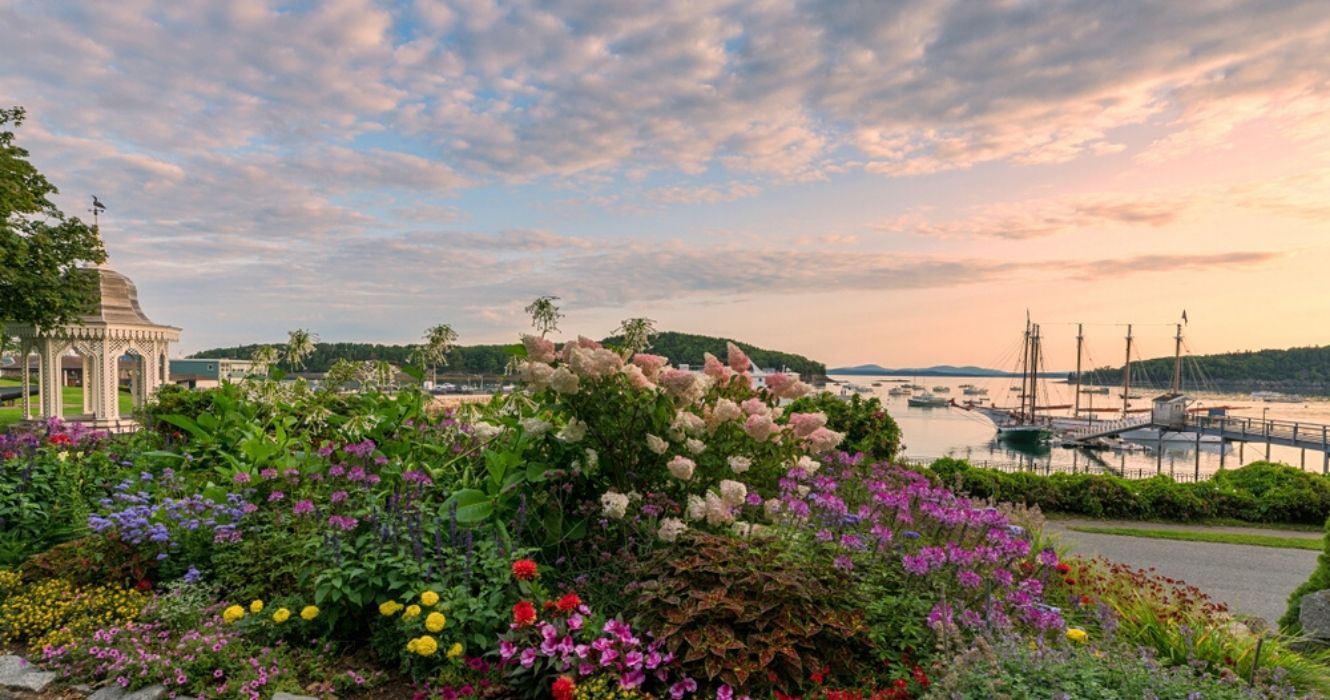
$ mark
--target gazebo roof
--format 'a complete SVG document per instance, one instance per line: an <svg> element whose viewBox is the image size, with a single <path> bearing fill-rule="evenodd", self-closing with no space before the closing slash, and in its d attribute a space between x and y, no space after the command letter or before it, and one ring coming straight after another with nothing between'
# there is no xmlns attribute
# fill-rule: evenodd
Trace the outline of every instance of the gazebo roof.
<svg viewBox="0 0 1330 700"><path fill-rule="evenodd" d="M140 325L157 326L143 312L139 304L136 287L130 279L122 274L105 267L99 267L90 270L99 276L99 301L95 310L80 317L80 323L84 325Z"/></svg>

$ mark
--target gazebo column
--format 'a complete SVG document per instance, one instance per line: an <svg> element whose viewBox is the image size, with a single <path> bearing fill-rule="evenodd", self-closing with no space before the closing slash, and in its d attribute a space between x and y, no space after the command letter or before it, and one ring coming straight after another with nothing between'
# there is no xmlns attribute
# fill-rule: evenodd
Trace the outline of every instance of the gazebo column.
<svg viewBox="0 0 1330 700"><path fill-rule="evenodd" d="M22 386L23 390L22 399L22 417L25 421L31 419L32 415L31 410L31 398L28 392L31 385L31 372L30 368L31 354L31 345L25 340L20 344L22 367Z"/></svg>
<svg viewBox="0 0 1330 700"><path fill-rule="evenodd" d="M39 363L41 368L40 385L41 417L63 419L63 374L61 355L64 345L51 338L42 338L38 345Z"/></svg>
<svg viewBox="0 0 1330 700"><path fill-rule="evenodd" d="M98 421L112 421L118 417L118 398L116 394L118 383L118 357L114 352L107 341L102 341L94 360L97 366L95 372L98 380L94 386L94 418Z"/></svg>
<svg viewBox="0 0 1330 700"><path fill-rule="evenodd" d="M80 384L82 392L82 410L83 414L91 414L93 410L90 387L95 380L92 371L93 363L91 358L86 355L80 354L79 356L82 361L82 371Z"/></svg>
<svg viewBox="0 0 1330 700"><path fill-rule="evenodd" d="M145 383L144 373L145 371L144 362L142 356L137 353L132 353L132 360L129 364L130 390L130 394L132 399L132 404L136 409L142 405L142 393Z"/></svg>

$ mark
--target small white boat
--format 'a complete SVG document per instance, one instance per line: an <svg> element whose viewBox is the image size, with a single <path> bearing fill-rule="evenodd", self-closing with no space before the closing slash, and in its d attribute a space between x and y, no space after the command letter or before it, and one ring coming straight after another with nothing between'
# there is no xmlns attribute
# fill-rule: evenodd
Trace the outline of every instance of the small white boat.
<svg viewBox="0 0 1330 700"><path fill-rule="evenodd" d="M942 385L937 385L932 388L933 393L948 393L952 390L949 387Z"/></svg>
<svg viewBox="0 0 1330 700"><path fill-rule="evenodd" d="M887 391L889 396L908 396L912 393L910 389L906 387L894 387Z"/></svg>
<svg viewBox="0 0 1330 700"><path fill-rule="evenodd" d="M908 405L912 407L924 407L931 408L948 406L950 403L949 399L928 393L924 393L917 396L911 396L907 401Z"/></svg>
<svg viewBox="0 0 1330 700"><path fill-rule="evenodd" d="M981 396L989 394L987 389L986 389L971 385L964 387L963 394L969 396Z"/></svg>

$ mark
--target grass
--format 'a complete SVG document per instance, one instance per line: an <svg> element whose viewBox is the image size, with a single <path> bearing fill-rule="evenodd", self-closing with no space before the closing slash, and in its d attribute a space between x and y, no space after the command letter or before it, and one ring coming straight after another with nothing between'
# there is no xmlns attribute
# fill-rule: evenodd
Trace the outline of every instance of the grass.
<svg viewBox="0 0 1330 700"><path fill-rule="evenodd" d="M63 387L63 399L65 415L74 415L82 413L83 405L83 391L81 387ZM0 406L0 429L22 421L22 408L21 400L13 405ZM131 395L122 391L119 396L120 408L122 416L130 416L133 412L133 399ZM0 381L0 386L19 386L19 381L5 379ZM32 398L34 412L37 407L37 396Z"/></svg>
<svg viewBox="0 0 1330 700"><path fill-rule="evenodd" d="M1310 532L1321 533L1324 529L1324 525L1318 525L1298 523L1274 523L1246 521L1232 518L1205 518L1196 520L1191 520L1181 523L1174 521L1158 521L1173 525L1185 525L1202 527L1217 526L1256 528L1271 530L1284 530L1294 532ZM1048 521L1083 521L1097 519L1081 514L1072 514L1051 512L1043 514ZM1145 520L1141 521L1130 521L1148 524L1152 521Z"/></svg>
<svg viewBox="0 0 1330 700"><path fill-rule="evenodd" d="M1222 532L1190 531L1124 527L1089 527L1075 526L1067 529L1075 532L1137 537L1156 539L1247 545L1315 551L1321 551L1324 546L1321 540L1317 539Z"/></svg>

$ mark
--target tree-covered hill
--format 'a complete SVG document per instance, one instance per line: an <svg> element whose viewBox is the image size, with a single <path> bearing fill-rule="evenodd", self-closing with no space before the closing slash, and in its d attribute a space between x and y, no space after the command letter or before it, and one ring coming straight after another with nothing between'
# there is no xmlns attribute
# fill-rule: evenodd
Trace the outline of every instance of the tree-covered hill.
<svg viewBox="0 0 1330 700"><path fill-rule="evenodd" d="M653 337L648 352L665 356L677 364L689 364L695 368L702 366L704 353L709 352L724 360L726 356L726 342L733 342L743 350L759 368L777 370L787 370L807 376L820 377L826 374L825 364L811 360L805 356L760 348L732 339L666 331ZM605 343L617 344L619 337L606 338Z"/></svg>
<svg viewBox="0 0 1330 700"><path fill-rule="evenodd" d="M735 342L762 368L788 369L804 375L821 376L825 375L825 365L799 355L764 349L728 339L673 332L663 332L653 337L650 352L667 356L673 362L701 366L704 352L711 352L724 360L727 342ZM325 373L339 358L354 361L384 360L400 366L409 363L409 357L415 346L341 342L317 342L312 354L304 360L304 371ZM448 354L447 367L440 367L440 372L475 374L497 374L502 372L510 359L503 345L454 346ZM251 344L241 346L208 349L195 353L191 357L250 359L260 344ZM613 344L618 338L607 338L605 342ZM281 342L271 344L280 348Z"/></svg>
<svg viewBox="0 0 1330 700"><path fill-rule="evenodd" d="M1330 390L1330 346L1273 349L1184 357L1184 384L1190 388L1206 388L1208 383L1219 388L1274 387L1295 388L1302 391ZM1166 382L1173 372L1173 357L1163 357L1133 363L1133 382L1144 376ZM1101 368L1094 370L1086 379L1109 384L1121 383L1122 366Z"/></svg>

